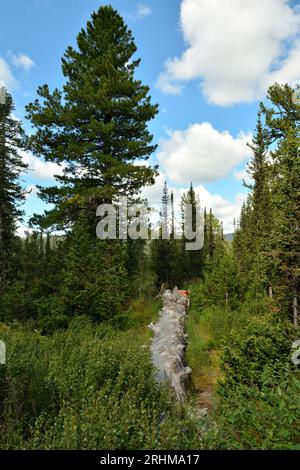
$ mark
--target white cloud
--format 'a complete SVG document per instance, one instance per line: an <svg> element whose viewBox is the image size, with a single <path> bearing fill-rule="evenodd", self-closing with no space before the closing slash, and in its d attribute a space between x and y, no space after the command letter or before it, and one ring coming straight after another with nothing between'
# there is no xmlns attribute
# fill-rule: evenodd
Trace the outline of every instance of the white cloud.
<svg viewBox="0 0 300 470"><path fill-rule="evenodd" d="M215 216L221 221L222 220L225 233L229 233L233 232L233 221L239 219L242 205L248 195L240 193L236 195L234 199L230 201L218 194L211 194L202 184L194 187L195 191L199 196L202 209L206 207L208 211L212 209ZM143 189L142 196L147 199L150 206L157 210L159 210L161 203L162 193L164 182L166 179L165 175L162 171L157 178L154 185ZM184 187L176 187L171 184L168 186L170 191L172 190L174 194L174 202L177 220L179 221L180 217L180 213L179 206L183 193L188 190L188 186ZM154 222L157 222L157 218L154 217Z"/></svg>
<svg viewBox="0 0 300 470"><path fill-rule="evenodd" d="M243 203L247 198L247 194L240 193L235 196L234 200L229 201L222 196L218 194L212 194L203 186L199 186L194 189L199 195L202 206L212 210L214 214L219 220L223 222L224 233L229 233L233 232L233 224L235 218L236 222L240 217L241 208Z"/></svg>
<svg viewBox="0 0 300 470"><path fill-rule="evenodd" d="M33 230L27 226L23 224L19 224L17 228L16 233L19 237L23 238L27 236L26 235L27 233L32 234L33 232Z"/></svg>
<svg viewBox="0 0 300 470"><path fill-rule="evenodd" d="M64 166L51 162L47 162L35 156L30 152L21 151L20 153L24 162L29 165L29 175L37 179L46 180L54 178L55 174L60 176L63 174L63 170Z"/></svg>
<svg viewBox="0 0 300 470"><path fill-rule="evenodd" d="M159 172L159 175L156 177L154 185L144 187L141 192L141 197L147 199L149 203L151 205L156 207L160 205L162 197L162 192L165 180L166 180L166 176L163 172Z"/></svg>
<svg viewBox="0 0 300 470"><path fill-rule="evenodd" d="M11 61L14 66L23 68L25 71L29 71L35 65L32 59L28 56L24 54L15 55L10 52L9 55L11 59Z"/></svg>
<svg viewBox="0 0 300 470"><path fill-rule="evenodd" d="M263 96L268 86L276 80L291 83L300 77L300 42L299 38L300 28L300 9L290 5L287 0L181 0L181 25L187 48L181 57L170 59L166 62L164 71L159 77L157 85L165 93L180 94L184 82L195 79L200 80L202 92L210 103L224 106L242 102L250 102Z"/></svg>
<svg viewBox="0 0 300 470"><path fill-rule="evenodd" d="M10 68L8 63L0 56L0 87L5 87L9 89L13 89L16 85L16 81Z"/></svg>
<svg viewBox="0 0 300 470"><path fill-rule="evenodd" d="M129 20L134 22L137 21L144 19L146 17L151 15L153 13L152 12L151 8L147 5L143 3L139 3L136 8L135 12L132 13L128 15Z"/></svg>
<svg viewBox="0 0 300 470"><path fill-rule="evenodd" d="M242 169L244 170L235 170L233 174L234 178L239 181L244 182L247 184L251 184L252 180L252 179L247 171L247 169Z"/></svg>
<svg viewBox="0 0 300 470"><path fill-rule="evenodd" d="M191 182L198 184L212 182L225 177L238 165L245 160L251 155L251 150L246 145L251 139L251 134L247 134L241 133L235 138L227 131L220 132L213 128L209 122L192 125L184 131L177 130L170 133L168 140L164 140L160 142L160 147L157 157L161 164L163 169L170 179L179 184L187 184Z"/></svg>

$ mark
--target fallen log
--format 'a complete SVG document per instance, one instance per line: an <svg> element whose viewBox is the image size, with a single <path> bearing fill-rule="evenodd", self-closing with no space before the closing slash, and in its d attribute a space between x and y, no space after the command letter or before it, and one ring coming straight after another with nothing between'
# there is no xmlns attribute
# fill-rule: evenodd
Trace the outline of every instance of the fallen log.
<svg viewBox="0 0 300 470"><path fill-rule="evenodd" d="M156 324L151 323L149 326L154 333L151 347L153 364L157 372L157 380L160 382L168 380L175 392L178 400L183 401L185 397L190 375L192 371L187 365L185 359L185 352L187 341L187 336L184 330L184 325L186 314L189 304L189 300L187 296L181 294L176 287L172 291L168 290L164 291L161 295L163 306L161 310L159 319Z"/></svg>

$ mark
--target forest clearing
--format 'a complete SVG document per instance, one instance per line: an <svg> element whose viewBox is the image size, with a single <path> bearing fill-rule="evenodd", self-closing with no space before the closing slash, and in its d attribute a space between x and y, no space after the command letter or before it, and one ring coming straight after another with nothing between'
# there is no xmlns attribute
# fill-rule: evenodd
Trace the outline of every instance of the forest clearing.
<svg viewBox="0 0 300 470"><path fill-rule="evenodd" d="M270 54L262 80L251 87L251 73L227 81L231 70L229 66L218 81L209 75L228 49L240 64L239 49L223 41L231 35L220 31L212 2L195 0L175 0L181 12L181 29L168 33L173 39L160 46L153 37L152 9L139 3L134 13L121 15L112 5L98 5L94 12L77 28L77 4L70 22L77 32L64 30L48 3L43 4L52 22L44 36L54 40L53 28L58 20L58 34L66 34L59 47L55 44L50 55L64 49L60 66L51 58L51 71L41 59L38 67L29 56L8 51L0 61L0 450L64 450L125 451L300 450L300 345L299 314L300 268L300 84L292 85L296 67L293 54L300 21L299 8L284 0L273 0L278 8L278 25L268 24L266 51ZM137 31L138 40L148 59L162 48L167 57L155 83L148 62L142 66L135 38L127 22ZM250 50L242 57L262 67L263 58ZM254 15L253 10L236 0L237 14ZM207 41L215 61L213 68L202 44L208 38L217 38ZM22 72L18 80L31 85L20 92L12 73ZM278 51L289 41L292 53L283 60ZM251 36L258 17L254 16L249 29L245 22L245 37ZM170 55L183 32L184 38L176 56ZM196 105L195 79L202 78L197 90L200 105ZM39 2L30 6L34 15L41 11ZM174 14L169 0L163 7ZM30 69L37 73L30 83ZM268 0L261 1L265 8L270 8ZM272 34L281 25L281 35ZM206 13L210 21L201 22Z"/></svg>

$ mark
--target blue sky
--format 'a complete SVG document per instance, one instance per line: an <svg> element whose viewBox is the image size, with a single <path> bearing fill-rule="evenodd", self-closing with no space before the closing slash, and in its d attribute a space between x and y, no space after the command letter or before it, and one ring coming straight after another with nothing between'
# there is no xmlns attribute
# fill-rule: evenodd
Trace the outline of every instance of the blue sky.
<svg viewBox="0 0 300 470"><path fill-rule="evenodd" d="M153 188L143 191L154 204L159 200L162 183L166 178L178 198L192 180L199 192L203 205L211 206L224 223L226 232L231 230L233 218L237 216L246 191L241 182L249 155L246 145L255 127L258 104L265 94L268 86L275 81L295 83L300 77L299 54L300 11L298 1L274 0L231 0L227 2L220 0L112 0L108 2L92 0L11 0L0 5L0 84L8 87L14 98L16 106L16 116L22 120L27 131L31 129L25 119L24 105L35 99L37 86L47 83L51 89L62 86L61 57L68 45L76 46L76 36L90 16L91 12L103 4L109 3L119 11L133 32L138 48L138 55L143 60L136 75L150 86L153 101L159 104L160 112L150 128L159 147L152 160L160 164L161 174ZM27 218L34 212L42 212L44 206L34 193L35 184L47 185L53 182L52 175L56 169L29 155L24 156L31 168L30 174L24 177L24 185L34 188L25 205Z"/></svg>

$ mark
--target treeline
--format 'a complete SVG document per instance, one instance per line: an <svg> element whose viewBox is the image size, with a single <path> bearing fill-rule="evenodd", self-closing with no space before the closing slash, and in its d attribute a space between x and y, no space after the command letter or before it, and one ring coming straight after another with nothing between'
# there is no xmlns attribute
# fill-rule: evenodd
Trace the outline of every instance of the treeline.
<svg viewBox="0 0 300 470"><path fill-rule="evenodd" d="M168 239L146 240L101 240L96 237L96 208L103 203L114 203L118 196L126 195L131 203L138 201L139 189L154 182L157 169L144 164L156 149L147 125L159 110L151 102L148 88L134 77L139 63L132 34L116 11L107 6L98 10L77 37L77 49L69 47L61 60L65 86L51 92L46 84L38 89L39 98L25 108L34 133L26 137L20 124L13 116L13 101L8 92L0 111L0 333L8 345L8 364L0 370L0 448L7 448L254 448L296 448L300 438L296 424L300 409L294 404L300 389L299 372L290 359L290 342L297 337L298 316L300 231L299 105L293 101L293 90L287 85L273 85L269 90L266 104L261 103L256 131L251 146L253 157L249 165L249 195L242 209L232 243L225 241L222 226L209 208L202 207L192 185L182 198L179 208L175 207L174 194L164 185L158 233L170 232ZM210 351L224 343L221 359L223 372L219 403L211 421L205 425L188 410L176 405L170 391L160 389L154 382L148 350L143 349L149 338L147 323L155 320L159 307L151 298L163 282L169 286L192 287L188 357L196 371ZM20 149L31 150L35 156L63 165L63 173L52 187L39 188L39 195L50 207L43 215L35 215L31 221L32 233L23 238L15 235L26 193L19 181L26 168L20 154ZM178 240L177 231L184 233L185 203L192 207L192 230L196 230L196 215L202 221L203 245L201 249L188 251L185 245L191 241L185 235ZM201 327L207 328L211 337L202 352ZM130 306L132 298L149 298L140 308ZM179 211L179 228L175 220Z"/></svg>
<svg viewBox="0 0 300 470"><path fill-rule="evenodd" d="M203 301L205 305L220 305L225 308L235 309L244 304L254 313L260 313L268 306L277 318L288 319L297 327L299 311L300 241L300 161L299 157L300 147L300 107L293 98L294 90L287 85L274 84L268 91L267 102L260 105L256 130L252 142L248 144L252 150L253 156L247 168L248 177L244 184L248 190L248 196L242 208L240 218L235 224L233 243L227 243L220 237L215 237L213 254L207 267L204 271L204 282L200 285L203 292Z"/></svg>
<svg viewBox="0 0 300 470"><path fill-rule="evenodd" d="M140 188L153 183L157 169L144 164L156 148L147 127L148 123L157 113L157 106L151 103L148 87L135 78L135 69L139 66L133 36L118 13L112 7L101 7L77 36L77 49L69 47L62 59L62 70L65 78L64 89L51 92L46 84L38 88L38 98L27 106L27 116L33 129L32 135L26 137L19 122L13 118L14 105L11 96L6 92L4 105L0 105L0 290L0 320L33 320L48 332L65 325L71 317L84 314L98 321L108 320L119 324L130 299L146 290L150 291L154 283L148 269L144 242L99 240L96 236L97 217L96 210L101 203L113 203L118 196L126 195L131 203L135 201ZM45 188L39 187L39 196L52 208L41 215L35 215L30 222L34 234L27 234L25 241L15 236L16 227L23 214L20 206L27 194L20 184L20 174L27 170L20 156L20 149L31 150L35 156L64 165L63 176L56 176L56 185ZM52 237L54 230L65 234L60 237Z"/></svg>
<svg viewBox="0 0 300 470"><path fill-rule="evenodd" d="M216 219L211 210L201 207L201 202L198 195L196 194L192 184L187 192L182 195L179 208L174 205L174 193L169 191L166 182L164 185L161 204L159 228L159 238L151 242L151 267L156 276L157 285L159 286L163 283L170 288L177 286L183 286L196 279L203 279L205 272L211 268L217 246L223 245L224 237L222 224ZM185 221L186 213L185 209L188 205L190 208L190 220ZM187 225L190 225L190 229L191 233L187 233ZM200 248L195 244L198 241ZM189 246L193 249L187 249Z"/></svg>
<svg viewBox="0 0 300 470"><path fill-rule="evenodd" d="M298 326L299 303L300 217L300 128L300 108L293 98L294 90L287 85L275 84L269 88L266 103L261 103L258 115L257 125L252 142L248 144L254 154L247 168L248 178L243 182L248 191L247 199L243 205L239 221L235 221L235 231L232 243L224 240L222 227L212 213L203 208L199 216L202 220L204 235L204 244L202 249L197 251L185 251L186 239L176 240L174 236L174 201L173 192L169 195L166 184L162 200L161 223L161 232L166 224L170 229L170 240L158 240L152 243L152 262L159 282L182 285L196 279L200 280L204 306L219 305L227 309L235 309L242 305L247 305L252 312L259 313L270 307L277 318L293 320L294 326ZM189 191L182 196L181 209L186 202L193 207L193 230L195 230L195 214L201 205L191 184Z"/></svg>
<svg viewBox="0 0 300 470"><path fill-rule="evenodd" d="M182 199L179 210L181 219L179 230L184 230L184 205L189 204L192 208L192 231L196 230L196 215L203 223L204 246L199 250L186 251L185 243L190 241L185 236L179 241L176 236L175 215L178 211L166 185L163 190L159 232L160 238L149 243L145 240L99 240L96 236L97 217L96 210L100 204L114 204L119 196L127 195L129 205L139 201L138 193L141 188L154 182L157 169L144 164L156 148L147 127L149 122L157 113L157 106L150 103L149 88L133 77L140 60L135 58L136 48L132 35L117 12L110 7L101 7L77 38L77 49L68 48L62 59L62 69L65 79L64 89L51 92L46 84L38 88L38 98L26 107L28 119L33 129L32 135L26 136L19 122L13 118L14 105L11 97L7 92L5 104L1 105L0 244L1 259L0 286L0 320L8 322L15 320L23 322L30 320L45 332L53 332L56 328L65 327L73 316L86 315L97 322L108 321L116 325L122 325L126 311L131 299L140 295L150 295L164 282L168 287L181 286L196 278L202 278L206 269L211 265L216 245L223 239L222 227L211 212L200 208L192 185ZM56 177L56 184L48 188L39 187L39 197L51 207L42 215L34 215L30 222L32 230L22 239L15 235L17 223L22 219L21 205L27 194L20 184L20 177L27 169L20 156L20 150L31 150L35 156L63 165L63 174ZM169 240L161 239L166 226L170 232Z"/></svg>
<svg viewBox="0 0 300 470"><path fill-rule="evenodd" d="M275 84L269 88L266 103L261 103L255 135L250 145L254 156L248 166L249 177L245 183L249 192L236 227L233 243L217 243L211 266L205 271L203 280L192 284L192 307L189 314L188 329L190 340L187 353L188 359L194 370L194 381L202 380L202 364L219 369L218 397L211 413L212 421L204 438L205 448L224 449L299 449L300 436L299 427L300 409L297 402L300 388L299 366L292 357L292 343L299 338L299 311L300 207L300 184L299 141L300 107L294 99L294 91L287 85Z"/></svg>

